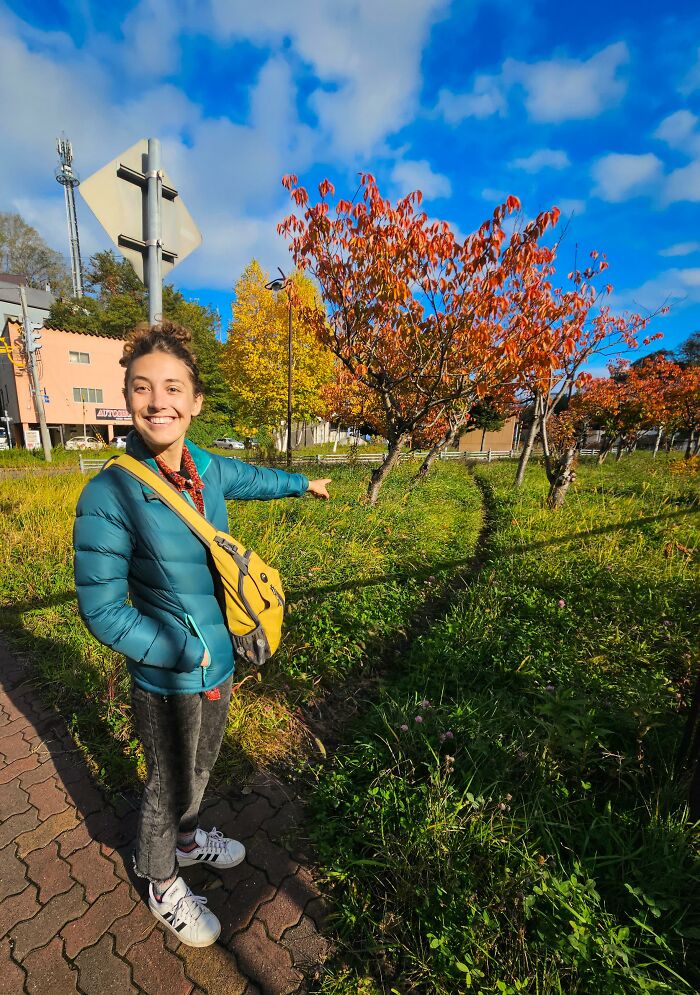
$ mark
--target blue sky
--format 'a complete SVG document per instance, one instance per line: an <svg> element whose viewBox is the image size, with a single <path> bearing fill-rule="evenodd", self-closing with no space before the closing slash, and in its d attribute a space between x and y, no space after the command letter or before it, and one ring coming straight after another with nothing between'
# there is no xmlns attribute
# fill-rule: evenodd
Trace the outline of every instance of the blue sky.
<svg viewBox="0 0 700 995"><path fill-rule="evenodd" d="M72 139L77 169L84 178L142 137L160 137L165 166L203 232L204 245L173 272L173 282L188 295L219 307L226 327L234 282L253 255L268 269L289 266L288 249L276 234L276 223L290 208L280 177L294 171L309 188L328 175L339 195L355 192L358 171L371 170L389 197L420 187L429 216L449 221L459 235L481 224L503 194L516 193L527 217L556 204L571 221L559 255L562 271L590 248L607 253L616 307L653 311L670 302L671 312L653 323L671 348L700 326L700 6L695 2L591 2L584 6L558 3L454 0L289 0L152 0L108 6L87 0L23 0L0 6L0 77L5 109L1 116L0 210L19 210L57 249L67 247L62 191L53 179L56 137L63 131ZM85 256L108 245L106 237L80 198L78 208Z"/></svg>

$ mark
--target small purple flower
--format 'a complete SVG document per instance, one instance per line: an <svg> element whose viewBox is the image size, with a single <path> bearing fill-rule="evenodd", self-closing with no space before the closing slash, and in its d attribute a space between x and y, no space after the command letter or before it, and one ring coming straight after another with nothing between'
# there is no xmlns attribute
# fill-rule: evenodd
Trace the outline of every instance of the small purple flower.
<svg viewBox="0 0 700 995"><path fill-rule="evenodd" d="M555 690L555 686L552 684L548 684L545 688L544 690L549 693L553 693Z"/></svg>
<svg viewBox="0 0 700 995"><path fill-rule="evenodd" d="M562 597L558 602L558 607L562 608L566 606L566 602Z"/></svg>
<svg viewBox="0 0 700 995"><path fill-rule="evenodd" d="M451 740L455 737L454 736L453 732L451 730L447 730L444 734L445 739L447 740Z"/></svg>
<svg viewBox="0 0 700 995"><path fill-rule="evenodd" d="M428 581L430 584L435 583L436 579L436 577L432 575L428 577Z"/></svg>
<svg viewBox="0 0 700 995"><path fill-rule="evenodd" d="M420 724L421 723L423 722L423 718L421 715L417 715L416 717L415 715L415 722Z"/></svg>
<svg viewBox="0 0 700 995"><path fill-rule="evenodd" d="M670 620L666 619L663 619L662 622L663 625L667 627L672 625L670 624L672 624Z"/></svg>
<svg viewBox="0 0 700 995"><path fill-rule="evenodd" d="M420 707L424 709L430 708L431 706L429 701L425 699L420 702Z"/></svg>
<svg viewBox="0 0 700 995"><path fill-rule="evenodd" d="M407 732L409 728L410 727L406 724L402 724L399 729L403 732Z"/></svg>

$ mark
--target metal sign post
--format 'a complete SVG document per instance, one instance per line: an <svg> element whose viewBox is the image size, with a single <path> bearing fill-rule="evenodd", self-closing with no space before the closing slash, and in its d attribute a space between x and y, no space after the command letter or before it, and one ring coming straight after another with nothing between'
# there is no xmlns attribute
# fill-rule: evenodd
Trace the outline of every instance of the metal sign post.
<svg viewBox="0 0 700 995"><path fill-rule="evenodd" d="M166 172L162 169L160 140L156 139L142 139L80 184L79 191L121 254L131 262L137 275L149 289L149 321L152 325L162 320L162 278L201 244L202 236Z"/></svg>
<svg viewBox="0 0 700 995"><path fill-rule="evenodd" d="M161 269L162 251L161 215L162 193L161 148L159 139L148 139L147 189L147 257L146 282L149 298L149 324L153 325L162 320L162 274Z"/></svg>
<svg viewBox="0 0 700 995"><path fill-rule="evenodd" d="M52 462L52 452L50 438L46 422L43 400L43 396L40 385L36 359L36 353L39 347L38 343L41 336L36 335L30 323L27 305L25 285L19 285L19 291L23 317L24 339L24 346L27 357L27 365L30 376L35 410L39 427L41 440L44 452L44 456L47 462Z"/></svg>

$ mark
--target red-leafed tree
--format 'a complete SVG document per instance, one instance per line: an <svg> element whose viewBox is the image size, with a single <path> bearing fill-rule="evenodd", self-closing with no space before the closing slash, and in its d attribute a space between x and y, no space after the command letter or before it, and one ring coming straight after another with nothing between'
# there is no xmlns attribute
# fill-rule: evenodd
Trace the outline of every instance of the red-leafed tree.
<svg viewBox="0 0 700 995"><path fill-rule="evenodd" d="M521 353L517 336L521 328L508 325L507 285L514 272L531 258L535 234L514 244L508 242L502 225L506 215L520 208L516 197L497 207L491 218L461 243L444 222L431 222L420 208L421 192L410 194L393 205L382 197L372 175L362 175L356 201L339 200L332 212L327 199L335 190L326 179L319 186L320 200L311 206L308 194L293 175L283 181L301 213L289 215L278 228L289 239L295 265L310 272L320 284L328 315L303 314L304 320L316 323L317 333L340 360L351 379L371 394L370 406L389 442L387 458L373 473L367 493L373 504L384 480L397 461L403 445L417 429L427 434L443 429L443 436L464 426L470 406L481 394L492 394L494 385L511 381ZM545 229L555 218L533 222L533 232Z"/></svg>
<svg viewBox="0 0 700 995"><path fill-rule="evenodd" d="M599 359L638 347L637 337L651 319L635 314L615 315L603 300L612 290L610 284L598 290L597 283L608 266L606 259L593 251L590 265L582 270L577 269L569 274L570 286L566 289L552 287L548 300L543 300L541 321L546 327L530 357L524 362L521 387L533 405L533 420L521 454L515 481L517 487L522 484L527 463L537 436L541 438L544 454L545 469L550 485L549 503L551 507L560 507L572 480L575 448L567 450L564 458L554 458L550 450L547 429L550 418L561 402L571 400L576 389L581 389L590 378L584 367L593 359ZM662 336L656 335L644 340L648 342Z"/></svg>

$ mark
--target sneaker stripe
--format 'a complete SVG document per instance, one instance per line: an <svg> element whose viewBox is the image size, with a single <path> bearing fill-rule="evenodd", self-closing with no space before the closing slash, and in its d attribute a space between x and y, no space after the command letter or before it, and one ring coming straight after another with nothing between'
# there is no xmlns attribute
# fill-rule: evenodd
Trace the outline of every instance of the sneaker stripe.
<svg viewBox="0 0 700 995"><path fill-rule="evenodd" d="M184 921L178 925L174 927L177 932L180 932L186 926L186 922Z"/></svg>

